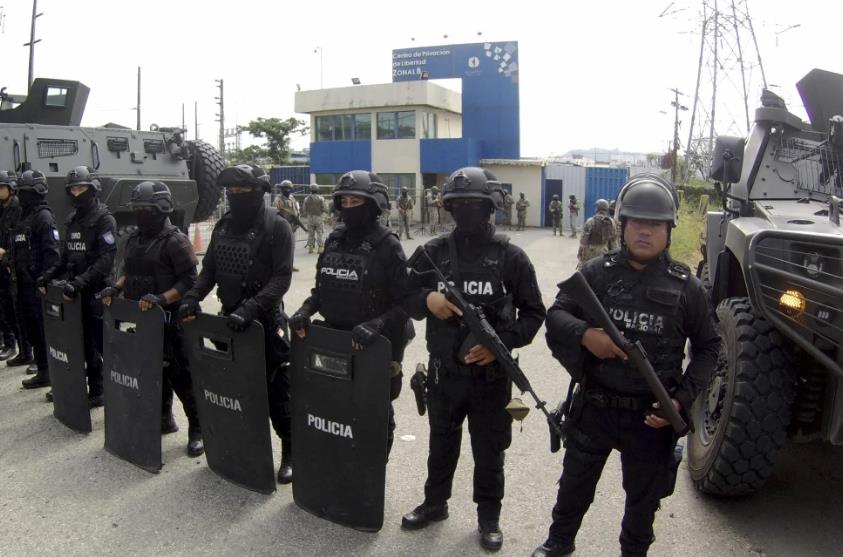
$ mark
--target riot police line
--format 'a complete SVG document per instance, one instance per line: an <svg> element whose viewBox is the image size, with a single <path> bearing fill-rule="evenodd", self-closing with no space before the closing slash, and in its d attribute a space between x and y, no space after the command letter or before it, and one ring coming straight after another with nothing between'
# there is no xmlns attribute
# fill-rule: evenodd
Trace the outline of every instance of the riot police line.
<svg viewBox="0 0 843 557"><path fill-rule="evenodd" d="M272 493L277 483L291 483L295 503L318 516L361 530L378 531L383 525L385 473L395 427L393 402L402 391L404 350L414 336L412 320L425 319L429 360L411 380L419 411L429 416L430 442L423 502L402 518L402 527L411 531L446 519L464 424L468 420L474 463L474 487L480 545L493 552L503 546L500 518L504 493L504 454L510 444L512 419L523 419L528 409L510 391L528 392L547 419L552 450L567 447L548 539L534 551L535 556L569 554L609 452L621 451L627 504L620 536L622 555L645 555L654 538L652 524L660 499L672 493L678 464L675 441L687 431L688 410L713 369L719 344L709 303L699 282L667 253L678 207L672 185L655 176L636 176L620 193L621 249L592 258L572 280L562 282L554 304L546 311L532 264L524 251L496 232L489 218L505 205L505 190L489 170L468 167L452 173L442 188L441 203L457 224L453 231L430 240L408 262L397 236L381 224L380 216L391 207L386 186L376 173L361 171L346 172L334 187L333 204L342 221L321 244L313 290L298 310L286 312L282 303L294 271L291 223L275 209L263 206L270 177L257 165L243 164L223 169L217 181L226 191L231 208L216 224L201 267L185 234L168 221L174 206L166 183L145 180L133 189L130 202L138 227L118 246L115 220L98 200L99 182L93 170L81 166L69 172L66 189L76 209L66 221L63 245L45 200L47 181L38 170L0 173L3 274L11 283L2 302L5 349L12 337L19 353L8 365L32 364L24 389L50 386L55 418L76 431L91 431L89 407L105 405L105 449L153 473L162 466L160 435L178 431L171 411L175 392L188 418L188 455L205 454L209 467L224 478L257 492ZM530 344L547 317L547 346L572 377L567 398L550 412L531 386L512 351ZM214 288L223 308L219 315L203 313L200 303ZM281 441L282 459L275 473L268 421ZM691 339L692 363L682 371L685 340ZM647 319L624 319L633 312Z"/></svg>

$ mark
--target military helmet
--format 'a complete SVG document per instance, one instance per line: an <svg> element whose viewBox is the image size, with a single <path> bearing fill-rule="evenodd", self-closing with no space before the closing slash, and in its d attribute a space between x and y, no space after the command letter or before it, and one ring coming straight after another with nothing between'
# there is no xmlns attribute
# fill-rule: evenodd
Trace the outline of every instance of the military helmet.
<svg viewBox="0 0 843 557"><path fill-rule="evenodd" d="M669 222L673 228L676 224L678 204L675 189L667 180L656 175L647 174L634 176L622 188L617 201L618 215L620 219L633 218L644 220L665 221Z"/></svg>
<svg viewBox="0 0 843 557"><path fill-rule="evenodd" d="M598 199L595 203L596 212L597 211L608 211L609 207L609 203L607 200L603 199Z"/></svg>
<svg viewBox="0 0 843 557"><path fill-rule="evenodd" d="M174 206L170 190L164 182L157 181L145 181L138 184L132 191L130 201L130 209L135 210L142 208L152 208L163 214L168 214L173 212Z"/></svg>
<svg viewBox="0 0 843 557"><path fill-rule="evenodd" d="M17 186L17 177L13 171L0 170L0 186L7 186L13 193Z"/></svg>
<svg viewBox="0 0 843 557"><path fill-rule="evenodd" d="M558 200L560 199L559 195L555 194L552 197L553 200Z"/></svg>
<svg viewBox="0 0 843 557"><path fill-rule="evenodd" d="M95 172L92 168L83 165L75 167L67 174L65 188L69 194L70 187L77 186L81 186L85 185L90 186L96 191L101 191L101 184Z"/></svg>
<svg viewBox="0 0 843 557"><path fill-rule="evenodd" d="M33 191L38 194L43 196L47 194L48 189L48 185L46 177L41 171L35 170L28 170L23 172L17 182L17 191Z"/></svg>
<svg viewBox="0 0 843 557"><path fill-rule="evenodd" d="M391 207L388 194L388 189L381 178L376 174L372 172L361 170L353 170L342 175L334 188L333 199L335 209L341 210L341 201L340 199L342 195L355 195L372 200L380 213L389 210Z"/></svg>
<svg viewBox="0 0 843 557"><path fill-rule="evenodd" d="M293 185L291 181L289 180L284 180L279 184L279 188L283 191L291 192L293 189Z"/></svg>
<svg viewBox="0 0 843 557"><path fill-rule="evenodd" d="M502 187L496 176L488 170L477 167L465 167L452 173L443 186L443 203L446 210L451 211L451 201L458 199L478 199L490 201L492 210L503 208L504 197Z"/></svg>
<svg viewBox="0 0 843 557"><path fill-rule="evenodd" d="M220 173L217 179L217 185L224 187L230 187L235 186L259 188L268 193L270 187L269 176L264 169L253 163L244 163L234 166L230 166L223 169Z"/></svg>
<svg viewBox="0 0 843 557"><path fill-rule="evenodd" d="M311 184L309 190L312 194L317 194L319 191L319 186L315 184Z"/></svg>
<svg viewBox="0 0 843 557"><path fill-rule="evenodd" d="M409 190L406 188L401 188L401 194L402 196L406 196L409 194Z"/></svg>
<svg viewBox="0 0 843 557"><path fill-rule="evenodd" d="M569 200L575 201L576 199L576 195L574 194L570 194L569 196Z"/></svg>
<svg viewBox="0 0 843 557"><path fill-rule="evenodd" d="M430 188L432 193L438 193L439 191L439 190L438 186L435 186L435 185Z"/></svg>

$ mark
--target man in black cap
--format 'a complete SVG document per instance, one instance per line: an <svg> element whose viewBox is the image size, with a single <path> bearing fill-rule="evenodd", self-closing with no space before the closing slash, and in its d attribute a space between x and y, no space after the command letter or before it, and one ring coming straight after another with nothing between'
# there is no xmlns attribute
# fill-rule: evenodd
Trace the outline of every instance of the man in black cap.
<svg viewBox="0 0 843 557"><path fill-rule="evenodd" d="M116 251L116 222L107 206L98 199L101 186L98 178L92 169L86 166L78 166L67 174L65 189L75 210L68 216L61 258L57 265L47 269L38 280L39 288L44 295L48 284L59 279L63 288L63 295L68 301L79 296L81 300L84 343L89 404L93 407L102 406L103 400L102 354L103 344L102 305L95 295L106 287L106 280L111 273ZM52 393L47 393L47 399L52 401Z"/></svg>
<svg viewBox="0 0 843 557"><path fill-rule="evenodd" d="M274 429L282 443L282 459L278 474L279 483L290 483L292 479L291 448L291 421L289 403L289 381L287 370L289 343L284 333L287 327L283 314L283 297L290 287L293 261L293 237L290 225L276 210L264 207L264 194L270 190L269 177L263 169L253 164L242 164L225 168L219 175L217 183L226 189L230 210L215 225L197 282L184 296L178 313L182 319L192 319L201 311L199 303L216 287L229 328L236 331L246 330L254 319L259 321L264 329L270 418Z"/></svg>
<svg viewBox="0 0 843 557"><path fill-rule="evenodd" d="M459 459L463 423L467 417L475 466L473 498L476 503L481 546L492 551L500 549L503 542L499 519L504 493L504 454L511 441L511 417L505 408L511 399L511 380L495 363L495 356L489 348L478 343L460 318L461 312L443 293L444 287L426 272L430 262L420 258L413 269L425 275L413 274L409 286L416 291L407 304L409 312L416 319L427 318L426 337L430 359L426 384L430 430L429 453L423 503L402 518L402 526L407 529L425 528L431 521L446 520L454 473ZM454 172L443 187L443 204L456 223L455 231L428 242L425 247L434 263L470 303L481 306L501 340L511 350L529 344L541 326L545 312L534 269L527 255L504 236L496 234L490 219L496 209L503 208L504 196L501 184L490 171L469 166Z"/></svg>
<svg viewBox="0 0 843 557"><path fill-rule="evenodd" d="M12 233L14 278L16 291L16 314L23 334L32 346L35 362L28 370L36 375L23 381L23 387L28 389L44 387L50 384L41 300L37 294L37 278L49 267L55 265L59 258L58 242L59 237L52 212L45 201L48 187L46 178L42 172L35 170L24 171L17 183L17 195L20 201L22 213ZM18 356L32 356L22 351ZM9 365L14 365L14 359L9 361Z"/></svg>
<svg viewBox="0 0 843 557"><path fill-rule="evenodd" d="M204 451L203 441L188 363L182 348L181 333L176 317L179 300L196 282L198 261L188 237L168 220L174 208L171 193L167 185L159 181L145 181L137 185L132 192L130 206L136 218L137 230L128 237L124 246L116 281L98 294L105 305L110 305L112 297L122 292L123 297L137 301L141 311L147 311L156 305L163 308L167 317L164 336L164 357L163 378L166 385L162 390L162 434L178 431L172 412L173 390L181 400L188 422L188 456L200 456Z"/></svg>
<svg viewBox="0 0 843 557"><path fill-rule="evenodd" d="M351 331L355 348L361 349L377 340L381 334L390 340L392 351L390 401L395 400L400 394L403 378L401 364L412 327L407 314L400 305L407 297L407 275L405 255L397 235L379 223L379 215L390 208L387 188L378 175L367 171L356 170L343 174L334 190L334 206L340 210L342 224L336 227L327 240L325 252L317 260L316 283L310 296L290 319L291 329L304 339L312 316L318 312L323 316L329 327ZM395 430L394 410L390 404L387 451L391 449ZM330 269L332 273L323 273L323 269Z"/></svg>

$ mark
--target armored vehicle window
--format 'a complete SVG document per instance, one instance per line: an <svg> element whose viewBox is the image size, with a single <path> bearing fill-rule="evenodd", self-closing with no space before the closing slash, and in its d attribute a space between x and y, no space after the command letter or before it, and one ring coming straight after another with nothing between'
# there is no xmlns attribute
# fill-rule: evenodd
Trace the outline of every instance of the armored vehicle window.
<svg viewBox="0 0 843 557"><path fill-rule="evenodd" d="M78 150L78 145L76 140L53 139L39 139L37 145L39 158L52 158L66 156L71 156L77 154Z"/></svg>
<svg viewBox="0 0 843 557"><path fill-rule="evenodd" d="M55 107L62 108L66 106L68 88L59 87L47 87L46 90L44 103L46 107Z"/></svg>

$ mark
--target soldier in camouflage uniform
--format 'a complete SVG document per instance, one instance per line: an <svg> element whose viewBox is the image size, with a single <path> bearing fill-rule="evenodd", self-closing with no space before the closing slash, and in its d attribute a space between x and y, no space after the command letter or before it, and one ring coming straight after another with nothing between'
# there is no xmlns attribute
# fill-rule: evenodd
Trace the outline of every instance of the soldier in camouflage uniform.
<svg viewBox="0 0 843 557"><path fill-rule="evenodd" d="M552 200L549 205L549 211L551 216L553 228L553 235L556 236L558 229L559 236L562 236L562 211L563 207L559 195L553 195Z"/></svg>
<svg viewBox="0 0 843 557"><path fill-rule="evenodd" d="M618 248L617 228L614 219L608 216L609 204L606 200L600 199L595 203L597 213L585 222L577 256L579 261L577 269L582 268L585 263L591 259L605 254Z"/></svg>
<svg viewBox="0 0 843 557"><path fill-rule="evenodd" d="M513 205L515 204L515 200L510 192L505 192L504 203L504 224L508 230L512 230L512 217Z"/></svg>
<svg viewBox="0 0 843 557"><path fill-rule="evenodd" d="M519 194L519 199L515 205L517 216L517 226L516 230L524 230L525 226L526 217L527 209L530 205L529 201L525 198L525 194L523 192Z"/></svg>
<svg viewBox="0 0 843 557"><path fill-rule="evenodd" d="M576 217L578 216L579 210L578 200L574 194L570 194L569 197L569 202L568 206L570 223L570 228L571 232L570 237L575 239L577 235L576 230Z"/></svg>
<svg viewBox="0 0 843 557"><path fill-rule="evenodd" d="M321 254L323 250L323 217L326 210L324 199L318 194L318 186L314 184L310 186L310 193L304 200L302 206L302 212L307 221L308 233L308 238L307 243L308 253L313 253L315 249Z"/></svg>
<svg viewBox="0 0 843 557"><path fill-rule="evenodd" d="M298 202L292 195L293 185L291 181L287 180L283 180L280 184L281 195L276 198L274 205L284 219L288 221L291 227L294 239L296 230L299 226L300 220L300 210ZM294 265L292 269L294 273L299 271Z"/></svg>
<svg viewBox="0 0 843 557"><path fill-rule="evenodd" d="M439 202L439 189L436 185L430 188L429 193L425 198L425 202L427 206L428 220L431 234L435 233L438 224L440 224L440 218L438 202Z"/></svg>
<svg viewBox="0 0 843 557"><path fill-rule="evenodd" d="M414 204L414 199L410 196L408 191L406 188L402 188L400 196L398 200L398 205L400 218L399 239L400 239L402 228L406 235L407 239L413 239L410 235L409 224L412 219Z"/></svg>

